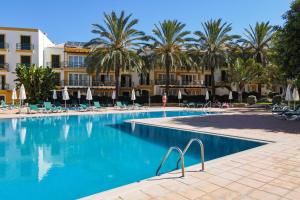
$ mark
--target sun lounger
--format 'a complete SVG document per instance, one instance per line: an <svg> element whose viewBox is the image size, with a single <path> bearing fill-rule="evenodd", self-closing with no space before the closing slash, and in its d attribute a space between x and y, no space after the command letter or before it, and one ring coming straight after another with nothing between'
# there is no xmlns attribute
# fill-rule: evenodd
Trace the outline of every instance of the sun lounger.
<svg viewBox="0 0 300 200"><path fill-rule="evenodd" d="M100 111L104 109L104 107L102 107L100 103L96 101L97 102L93 102L94 107L93 105L92 109L96 111Z"/></svg>
<svg viewBox="0 0 300 200"><path fill-rule="evenodd" d="M84 112L89 111L89 107L85 104L79 104L79 108L78 108L80 112Z"/></svg>
<svg viewBox="0 0 300 200"><path fill-rule="evenodd" d="M28 113L31 114L38 113L42 111L44 110L41 108L37 108L39 107L35 104L29 104L28 109Z"/></svg>
<svg viewBox="0 0 300 200"><path fill-rule="evenodd" d="M116 104L115 108L116 106L116 108L124 110L124 109L128 109L128 106L127 106L123 104L121 103L123 102L117 101Z"/></svg>
<svg viewBox="0 0 300 200"><path fill-rule="evenodd" d="M56 107L52 106L51 102L44 102L43 105L44 103L44 108L45 112L62 112L63 110L63 108L61 107Z"/></svg>

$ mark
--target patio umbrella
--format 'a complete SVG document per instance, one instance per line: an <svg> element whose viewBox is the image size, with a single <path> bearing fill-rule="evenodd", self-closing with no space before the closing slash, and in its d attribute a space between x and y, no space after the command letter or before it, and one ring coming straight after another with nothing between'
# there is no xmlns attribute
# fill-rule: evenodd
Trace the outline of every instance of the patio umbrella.
<svg viewBox="0 0 300 200"><path fill-rule="evenodd" d="M299 100L299 95L298 88L296 87L294 87L292 97L293 97L294 105L294 110L295 108L296 104L295 106L297 100L298 102Z"/></svg>
<svg viewBox="0 0 300 200"><path fill-rule="evenodd" d="M80 103L81 95L80 90L78 90L77 95L78 101L80 105Z"/></svg>
<svg viewBox="0 0 300 200"><path fill-rule="evenodd" d="M112 93L112 97L111 97L113 101L113 105L114 105L114 101L116 98L116 94L115 89Z"/></svg>
<svg viewBox="0 0 300 200"><path fill-rule="evenodd" d="M180 101L182 98L182 94L180 90L178 92L178 97L179 103L180 105Z"/></svg>
<svg viewBox="0 0 300 200"><path fill-rule="evenodd" d="M11 96L12 100L13 105L14 105L14 101L17 99L17 95L15 87L12 92L12 98Z"/></svg>
<svg viewBox="0 0 300 200"><path fill-rule="evenodd" d="M57 94L56 90L53 90L53 94L52 97L54 101L54 103L57 98Z"/></svg>
<svg viewBox="0 0 300 200"><path fill-rule="evenodd" d="M26 134L27 130L24 126L22 129L21 127L20 134L20 138L21 144L24 144L26 139Z"/></svg>
<svg viewBox="0 0 300 200"><path fill-rule="evenodd" d="M229 97L230 105L233 98L232 91L230 91L229 93Z"/></svg>
<svg viewBox="0 0 300 200"><path fill-rule="evenodd" d="M206 91L205 100L208 101L209 99L209 94L208 90Z"/></svg>
<svg viewBox="0 0 300 200"><path fill-rule="evenodd" d="M53 164L52 163L45 160L44 157L44 152L43 147L38 147L38 180L39 182L42 181L45 176L47 176L48 172L51 168Z"/></svg>
<svg viewBox="0 0 300 200"><path fill-rule="evenodd" d="M65 85L63 92L63 99L65 102L65 109L66 107L66 101L70 99L67 88Z"/></svg>
<svg viewBox="0 0 300 200"><path fill-rule="evenodd" d="M133 89L132 88L131 99L133 102L134 105L134 101L136 100L135 90Z"/></svg>
<svg viewBox="0 0 300 200"><path fill-rule="evenodd" d="M26 94L24 85L22 84L20 88L19 98L20 100L20 107L21 107L23 102L26 98Z"/></svg>
<svg viewBox="0 0 300 200"><path fill-rule="evenodd" d="M293 98L291 92L291 87L290 83L287 87L286 92L285 99L288 103L289 106L289 102L293 100Z"/></svg>
<svg viewBox="0 0 300 200"><path fill-rule="evenodd" d="M92 95L90 88L89 86L88 88L86 97L86 101L87 100L89 101L89 105L90 107L90 102L93 98Z"/></svg>

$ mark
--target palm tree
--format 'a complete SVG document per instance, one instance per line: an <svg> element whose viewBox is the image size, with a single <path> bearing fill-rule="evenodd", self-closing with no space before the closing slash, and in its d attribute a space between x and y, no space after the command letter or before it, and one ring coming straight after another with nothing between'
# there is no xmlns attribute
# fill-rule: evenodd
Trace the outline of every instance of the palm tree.
<svg viewBox="0 0 300 200"><path fill-rule="evenodd" d="M253 57L256 61L264 66L266 66L268 61L267 56L269 48L270 43L272 39L274 31L274 27L269 24L269 22L260 22L262 23L257 22L255 26L256 27L249 26L249 29L245 29L245 38L244 38L239 41L243 42L245 49L248 50ZM259 83L258 86L258 91L260 95L261 93L261 83Z"/></svg>
<svg viewBox="0 0 300 200"><path fill-rule="evenodd" d="M92 48L91 52L86 59L87 66L87 70L88 74L104 72L108 73L114 70L116 91L116 99L119 95L120 81L120 72L135 69L142 69L142 61L136 50L143 45L142 41L146 39L144 32L139 31L133 27L138 23L138 19L131 19L131 14L126 17L123 10L118 17L114 11L109 14L104 13L104 22L105 26L97 24L93 24L94 29L91 32L98 35L98 37L93 39L85 45Z"/></svg>
<svg viewBox="0 0 300 200"><path fill-rule="evenodd" d="M232 29L231 24L223 23L221 19L216 20L210 20L202 24L202 31L197 31L194 33L196 37L195 42L194 47L196 47L196 52L200 52L202 59L202 64L206 67L210 69L211 73L211 79L212 95L215 99L215 83L214 74L216 69L224 65L226 58L226 53L230 46L230 42L239 37L236 35L231 35L229 34Z"/></svg>
<svg viewBox="0 0 300 200"><path fill-rule="evenodd" d="M188 70L192 65L192 59L188 54L186 46L188 41L191 40L187 37L190 33L189 31L185 31L184 29L186 25L176 20L165 20L154 27L153 31L154 37L149 38L154 42L150 46L152 52L152 56L154 66L160 66L164 68L166 73L166 78L165 91L168 96L169 91L170 79L170 70L179 67L186 67Z"/></svg>

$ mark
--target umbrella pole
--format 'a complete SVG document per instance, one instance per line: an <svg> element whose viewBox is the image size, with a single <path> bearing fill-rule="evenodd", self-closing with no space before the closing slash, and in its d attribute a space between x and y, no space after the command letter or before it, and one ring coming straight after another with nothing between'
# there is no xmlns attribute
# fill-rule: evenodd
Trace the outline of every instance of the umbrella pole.
<svg viewBox="0 0 300 200"><path fill-rule="evenodd" d="M66 107L66 99L65 101L65 109Z"/></svg>

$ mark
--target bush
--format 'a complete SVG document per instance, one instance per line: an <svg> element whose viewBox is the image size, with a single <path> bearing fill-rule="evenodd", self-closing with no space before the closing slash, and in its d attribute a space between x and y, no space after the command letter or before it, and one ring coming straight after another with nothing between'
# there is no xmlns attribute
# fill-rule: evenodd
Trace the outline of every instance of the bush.
<svg viewBox="0 0 300 200"><path fill-rule="evenodd" d="M282 100L282 96L280 95L275 95L272 100L272 103L275 104L281 104Z"/></svg>
<svg viewBox="0 0 300 200"><path fill-rule="evenodd" d="M256 104L257 100L256 96L252 95L251 95L247 97L247 103L250 105Z"/></svg>

